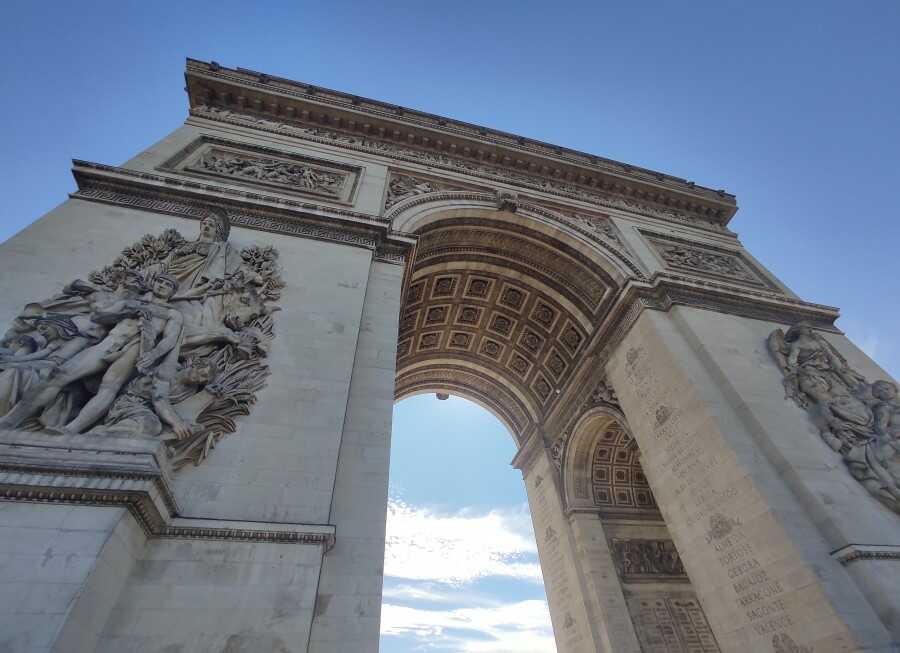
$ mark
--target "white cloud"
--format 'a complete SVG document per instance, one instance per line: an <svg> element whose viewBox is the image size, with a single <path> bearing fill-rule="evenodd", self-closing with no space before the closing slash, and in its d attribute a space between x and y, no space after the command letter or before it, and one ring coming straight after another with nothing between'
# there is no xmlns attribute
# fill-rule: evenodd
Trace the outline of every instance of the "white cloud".
<svg viewBox="0 0 900 653"><path fill-rule="evenodd" d="M384 599L394 599L410 601L419 601L435 603L459 603L463 597L457 592L440 589L440 584L436 589L435 584L427 583L423 583L421 588L411 585L403 585L395 587L385 587L382 594Z"/></svg>
<svg viewBox="0 0 900 653"><path fill-rule="evenodd" d="M457 584L466 583L489 576L507 577L541 583L542 579L536 556L536 546L526 506L516 510L495 510L482 514L465 511L449 514L440 514L427 508L414 507L396 499L390 499L388 507L385 564L385 575L396 578Z"/></svg>
<svg viewBox="0 0 900 653"><path fill-rule="evenodd" d="M461 608L452 610L429 610L399 606L387 603L382 606L382 620L381 631L384 636L413 636L434 650L450 650L462 653L556 653L546 601L530 600L497 606L487 607Z"/></svg>

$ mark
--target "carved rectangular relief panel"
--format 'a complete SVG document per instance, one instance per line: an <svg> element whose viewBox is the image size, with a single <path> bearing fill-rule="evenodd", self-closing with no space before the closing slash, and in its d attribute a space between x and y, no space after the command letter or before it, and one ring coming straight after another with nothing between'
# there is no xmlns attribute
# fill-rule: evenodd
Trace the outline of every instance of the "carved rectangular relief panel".
<svg viewBox="0 0 900 653"><path fill-rule="evenodd" d="M628 606L643 653L718 653L720 650L700 605L693 593L688 592L668 593L636 594L628 598Z"/></svg>
<svg viewBox="0 0 900 653"><path fill-rule="evenodd" d="M710 277L719 280L753 286L770 290L780 290L737 251L699 243L676 237L641 230L641 233L668 269L698 276Z"/></svg>
<svg viewBox="0 0 900 653"><path fill-rule="evenodd" d="M195 141L160 166L160 170L204 177L210 177L233 183L238 183L255 187L267 187L278 191L317 197L346 204L352 204L361 176L362 168L288 153L273 149L243 144L206 136Z"/></svg>
<svg viewBox="0 0 900 653"><path fill-rule="evenodd" d="M687 576L677 551L672 541L667 539L619 539L613 538L610 543L611 548L619 576L625 582L651 581L656 582L671 580L683 583L687 581Z"/></svg>

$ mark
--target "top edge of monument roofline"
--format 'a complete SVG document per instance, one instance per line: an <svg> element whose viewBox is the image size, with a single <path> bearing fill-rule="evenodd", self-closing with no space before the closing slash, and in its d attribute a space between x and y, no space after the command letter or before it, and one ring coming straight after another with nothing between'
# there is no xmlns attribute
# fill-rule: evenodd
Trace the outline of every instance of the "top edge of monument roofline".
<svg viewBox="0 0 900 653"><path fill-rule="evenodd" d="M715 190L675 176L505 132L385 102L242 68L229 68L214 61L208 62L187 57L185 73L190 106L223 104L210 97L201 97L197 91L213 89L203 86L203 81L243 87L257 93L290 97L291 101L357 115L427 133L444 136L444 143L438 138L428 139L433 148L461 155L471 149L473 158L479 156L499 165L551 175L558 179L619 192L635 192L635 196L703 215L707 219L725 227L737 211L736 196L723 190ZM544 165L511 155L559 162L560 166ZM471 148L452 142L453 138L476 144ZM502 148L506 156L497 156L487 148ZM384 133L389 140L395 133ZM288 119L297 113L288 111ZM650 196L655 190L660 194L656 197ZM323 115L318 121L329 119Z"/></svg>

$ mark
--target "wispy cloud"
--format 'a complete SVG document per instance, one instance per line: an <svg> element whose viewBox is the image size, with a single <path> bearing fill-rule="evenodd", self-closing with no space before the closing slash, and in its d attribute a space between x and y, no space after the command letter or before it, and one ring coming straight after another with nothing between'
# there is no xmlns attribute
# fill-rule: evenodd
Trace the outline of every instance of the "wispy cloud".
<svg viewBox="0 0 900 653"><path fill-rule="evenodd" d="M399 606L387 603L382 606L382 634L389 636L411 635L426 645L429 649L455 651L461 653L556 653L546 601L528 600L498 606L465 608L450 610L430 610Z"/></svg>
<svg viewBox="0 0 900 653"><path fill-rule="evenodd" d="M415 507L396 499L390 499L388 510L385 567L385 575L393 578L460 584L491 576L514 578L541 583L540 567L536 559L536 548L527 509L511 510L494 510L481 514L465 511L449 514L441 514L427 508Z"/></svg>
<svg viewBox="0 0 900 653"><path fill-rule="evenodd" d="M455 653L556 653L547 604L545 600L520 600L532 594L541 577L528 507L477 512L470 509L450 513L414 506L392 497L389 503L385 565L386 584L382 609L382 636L407 640L416 651L451 651ZM477 591L476 580L499 578L522 584L523 592L517 596Z"/></svg>

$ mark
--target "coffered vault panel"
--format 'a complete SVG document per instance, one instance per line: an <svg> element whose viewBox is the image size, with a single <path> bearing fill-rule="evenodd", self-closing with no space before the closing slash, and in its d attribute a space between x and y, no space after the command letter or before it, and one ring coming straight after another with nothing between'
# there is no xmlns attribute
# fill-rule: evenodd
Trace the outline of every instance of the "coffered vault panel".
<svg viewBox="0 0 900 653"><path fill-rule="evenodd" d="M518 225L481 218L450 218L428 224L417 233L419 240L401 314L398 342L397 398L424 391L445 390L466 396L497 412L519 439L549 411L563 391L594 328L606 311L617 285L609 275L583 255L554 238Z"/></svg>

